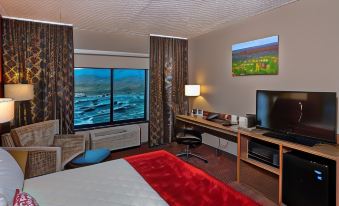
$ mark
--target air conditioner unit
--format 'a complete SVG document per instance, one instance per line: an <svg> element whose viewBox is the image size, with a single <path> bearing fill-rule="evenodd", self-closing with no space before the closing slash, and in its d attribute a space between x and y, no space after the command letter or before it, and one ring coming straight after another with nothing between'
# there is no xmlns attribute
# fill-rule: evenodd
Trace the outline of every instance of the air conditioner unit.
<svg viewBox="0 0 339 206"><path fill-rule="evenodd" d="M141 143L140 134L141 133L140 128L138 125L125 125L127 126L122 126L106 128L102 129L91 130L90 133L91 145L91 149L104 148L106 148L110 150L115 150L127 148L136 146L140 146Z"/></svg>

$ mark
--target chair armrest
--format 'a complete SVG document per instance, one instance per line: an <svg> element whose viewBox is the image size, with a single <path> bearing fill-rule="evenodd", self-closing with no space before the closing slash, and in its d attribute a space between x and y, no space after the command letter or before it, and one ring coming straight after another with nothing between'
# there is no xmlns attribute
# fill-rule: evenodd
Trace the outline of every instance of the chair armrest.
<svg viewBox="0 0 339 206"><path fill-rule="evenodd" d="M59 147L4 147L4 149L10 152L21 152L19 151L24 152L24 151L28 152L27 162L25 170L25 177L26 179L51 173L57 172L61 170L61 148Z"/></svg>
<svg viewBox="0 0 339 206"><path fill-rule="evenodd" d="M15 147L15 145L10 133L6 133L1 136L1 140L2 146L7 147Z"/></svg>
<svg viewBox="0 0 339 206"><path fill-rule="evenodd" d="M86 147L85 142L85 137L82 135L76 134L73 134L69 135L56 135L54 141L54 146L61 147L62 151L62 168L69 162L77 156L83 153L84 152Z"/></svg>

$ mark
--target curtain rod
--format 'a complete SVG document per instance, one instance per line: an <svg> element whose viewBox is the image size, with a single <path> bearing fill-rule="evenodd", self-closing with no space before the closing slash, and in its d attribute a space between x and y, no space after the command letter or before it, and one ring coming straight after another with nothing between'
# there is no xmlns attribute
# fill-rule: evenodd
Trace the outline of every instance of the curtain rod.
<svg viewBox="0 0 339 206"><path fill-rule="evenodd" d="M171 36L162 35L156 34L150 34L150 36L162 37L169 38L180 39L187 40L188 38L181 37Z"/></svg>
<svg viewBox="0 0 339 206"><path fill-rule="evenodd" d="M56 25L69 26L73 27L73 24L69 24L57 22L48 21L38 20L29 19L25 18L13 17L8 16L4 16L1 18L10 19L16 20L27 21L39 23L53 24Z"/></svg>

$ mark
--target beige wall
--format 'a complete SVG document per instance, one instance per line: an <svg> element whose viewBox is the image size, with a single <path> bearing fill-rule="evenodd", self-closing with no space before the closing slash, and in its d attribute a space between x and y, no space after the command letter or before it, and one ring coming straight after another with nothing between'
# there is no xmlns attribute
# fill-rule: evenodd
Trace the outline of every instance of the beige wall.
<svg viewBox="0 0 339 206"><path fill-rule="evenodd" d="M75 67L84 67L105 68L133 68L148 69L149 67L149 58L141 58L127 57L109 56L89 55L85 55L75 54Z"/></svg>
<svg viewBox="0 0 339 206"><path fill-rule="evenodd" d="M149 36L141 36L125 34L121 35L117 34L109 33L94 31L81 30L74 28L74 47L77 49L101 50L106 51L119 51L137 53L148 53L149 49Z"/></svg>
<svg viewBox="0 0 339 206"><path fill-rule="evenodd" d="M339 0L301 0L297 2L280 8L242 21L227 28L209 33L193 39L189 40L189 66L191 83L198 83L202 85L202 96L195 99L194 106L208 110L243 115L247 113L255 113L255 91L259 89L282 90L329 91L339 92L339 11ZM279 75L269 76L256 76L232 77L231 66L232 59L231 48L232 44L265 37L278 34L280 38L280 64Z"/></svg>
<svg viewBox="0 0 339 206"><path fill-rule="evenodd" d="M2 16L6 15L6 13L2 5L1 4L0 2L0 15L4 15Z"/></svg>
<svg viewBox="0 0 339 206"><path fill-rule="evenodd" d="M125 34L127 35L120 35L109 33L90 31L74 29L74 45L75 49L97 50L102 51L114 51L134 53L148 53L149 47L149 36L140 36ZM149 58L141 58L109 56L89 55L83 55L75 54L75 67L96 67L103 68L107 67L116 68L149 68Z"/></svg>

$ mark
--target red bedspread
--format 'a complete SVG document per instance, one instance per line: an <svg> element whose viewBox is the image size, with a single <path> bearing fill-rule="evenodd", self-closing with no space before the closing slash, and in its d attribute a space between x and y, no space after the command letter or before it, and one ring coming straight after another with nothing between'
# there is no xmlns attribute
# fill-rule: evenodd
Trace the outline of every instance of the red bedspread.
<svg viewBox="0 0 339 206"><path fill-rule="evenodd" d="M236 191L229 186L217 180L201 170L194 167L185 162L173 155L163 150L129 157L125 158L151 186L169 205L174 206L253 206L257 206L258 204L244 195Z"/></svg>

